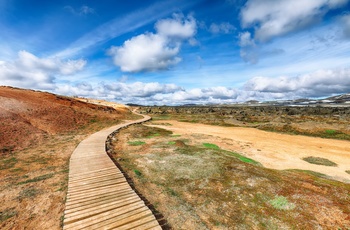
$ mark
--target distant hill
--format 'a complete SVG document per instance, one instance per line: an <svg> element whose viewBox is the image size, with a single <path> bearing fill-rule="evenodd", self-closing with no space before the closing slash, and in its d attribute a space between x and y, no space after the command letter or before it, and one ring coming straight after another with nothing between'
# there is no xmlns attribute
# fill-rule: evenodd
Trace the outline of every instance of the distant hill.
<svg viewBox="0 0 350 230"><path fill-rule="evenodd" d="M123 116L127 111L122 109L118 110L108 107L86 103L71 98L38 91L20 89L11 87L0 87L0 155L7 152L24 148L40 143L43 139L56 134L70 132L78 129L90 123L95 122L100 119L117 119Z"/></svg>
<svg viewBox="0 0 350 230"><path fill-rule="evenodd" d="M346 94L344 94L331 97L326 98L325 100L328 100L333 101L337 103L343 103L350 102L350 93Z"/></svg>

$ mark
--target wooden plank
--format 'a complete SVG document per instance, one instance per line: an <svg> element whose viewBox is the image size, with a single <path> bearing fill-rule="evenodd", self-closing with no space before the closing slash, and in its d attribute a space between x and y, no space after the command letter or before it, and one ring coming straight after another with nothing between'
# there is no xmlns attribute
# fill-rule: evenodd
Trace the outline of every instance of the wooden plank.
<svg viewBox="0 0 350 230"><path fill-rule="evenodd" d="M94 194L87 196L82 196L67 198L66 208L67 207L71 206L69 205L74 205L81 202L85 201L89 202L90 200L99 199L108 196L123 194L126 192L131 192L129 188L129 187L126 186L122 189L120 189L116 191L114 190L109 190L102 192L101 191L97 197L96 194Z"/></svg>
<svg viewBox="0 0 350 230"><path fill-rule="evenodd" d="M114 210L107 212L102 213L85 219L78 222L73 223L65 225L68 229L93 229L104 228L104 224L109 224L112 220L112 222L119 221L135 213L138 213L147 209L148 208L141 204L137 204L139 205L132 205L123 207L121 210L116 211Z"/></svg>
<svg viewBox="0 0 350 230"><path fill-rule="evenodd" d="M71 200L66 206L66 210L72 209L78 207L87 205L91 203L97 202L105 200L113 200L128 194L135 194L128 189L125 190L123 190L118 193L114 192L114 191L109 193L103 194L98 195L100 196L95 196L88 199L81 199Z"/></svg>
<svg viewBox="0 0 350 230"><path fill-rule="evenodd" d="M123 229L161 229L153 214L136 193L135 193L127 182L124 176L105 152L105 142L107 137L111 132L129 125L145 121L150 118L145 116L142 120L128 122L103 130L92 135L81 142L74 151L70 160L70 167L67 198L65 212L64 226L63 229L110 229L114 228Z"/></svg>

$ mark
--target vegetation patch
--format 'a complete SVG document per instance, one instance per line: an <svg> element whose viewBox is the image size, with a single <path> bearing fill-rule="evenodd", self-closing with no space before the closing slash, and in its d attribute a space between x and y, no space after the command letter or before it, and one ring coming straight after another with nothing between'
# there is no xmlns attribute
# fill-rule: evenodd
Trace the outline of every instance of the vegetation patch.
<svg viewBox="0 0 350 230"><path fill-rule="evenodd" d="M287 198L283 196L276 196L274 199L269 201L270 204L275 208L279 210L291 210L295 208L295 204L289 202Z"/></svg>
<svg viewBox="0 0 350 230"><path fill-rule="evenodd" d="M0 212L0 222L2 222L16 215L17 215L18 212L17 212L15 208L8 208Z"/></svg>
<svg viewBox="0 0 350 230"><path fill-rule="evenodd" d="M350 170L346 170L345 172L349 174L350 174Z"/></svg>
<svg viewBox="0 0 350 230"><path fill-rule="evenodd" d="M142 174L139 170L135 169L134 168L134 173L139 177L143 176L142 175Z"/></svg>
<svg viewBox="0 0 350 230"><path fill-rule="evenodd" d="M203 143L203 146L207 148L218 150L220 149L217 145L210 143Z"/></svg>
<svg viewBox="0 0 350 230"><path fill-rule="evenodd" d="M244 156L240 154L233 152L231 152L227 151L228 154L233 156L237 158L241 161L243 162L252 164L261 166L261 163L254 160L250 158Z"/></svg>
<svg viewBox="0 0 350 230"><path fill-rule="evenodd" d="M329 129L331 130L325 130L325 133L328 135L333 135L337 133L337 131L335 130Z"/></svg>
<svg viewBox="0 0 350 230"><path fill-rule="evenodd" d="M175 145L177 143L174 141L169 141L168 144L171 145Z"/></svg>
<svg viewBox="0 0 350 230"><path fill-rule="evenodd" d="M324 178L328 178L330 177L325 174L317 172L310 170L293 169L287 169L289 170L283 170L286 171L295 172L299 172L303 173L317 177Z"/></svg>
<svg viewBox="0 0 350 230"><path fill-rule="evenodd" d="M137 146L147 144L145 142L141 141L129 141L128 144L132 146Z"/></svg>
<svg viewBox="0 0 350 230"><path fill-rule="evenodd" d="M36 182L48 179L53 177L54 174L52 173L48 174L47 174L36 177L32 179L27 180L22 182L19 182L18 185L30 183Z"/></svg>
<svg viewBox="0 0 350 230"><path fill-rule="evenodd" d="M148 138L158 137L162 135L159 133L155 133L147 137Z"/></svg>
<svg viewBox="0 0 350 230"><path fill-rule="evenodd" d="M142 125L135 125L137 126L139 130L137 133L133 133L131 134L133 138L145 138L158 137L162 136L163 137L168 136L172 134L172 132L164 129L152 127L150 127Z"/></svg>
<svg viewBox="0 0 350 230"><path fill-rule="evenodd" d="M18 162L17 158L13 157L9 157L11 158L5 159L1 161L0 170L8 169L14 167L17 162Z"/></svg>
<svg viewBox="0 0 350 230"><path fill-rule="evenodd" d="M30 188L27 188L23 190L19 193L18 199L21 199L19 200L26 198L33 198L37 196L40 192L39 190L33 187L28 187Z"/></svg>
<svg viewBox="0 0 350 230"><path fill-rule="evenodd" d="M170 119L170 116L168 115L155 115L157 116L152 116L152 120L166 120Z"/></svg>
<svg viewBox="0 0 350 230"><path fill-rule="evenodd" d="M308 162L309 163L319 165L328 166L332 166L334 167L338 165L336 163L329 160L325 158L309 156L309 157L302 158L303 160Z"/></svg>

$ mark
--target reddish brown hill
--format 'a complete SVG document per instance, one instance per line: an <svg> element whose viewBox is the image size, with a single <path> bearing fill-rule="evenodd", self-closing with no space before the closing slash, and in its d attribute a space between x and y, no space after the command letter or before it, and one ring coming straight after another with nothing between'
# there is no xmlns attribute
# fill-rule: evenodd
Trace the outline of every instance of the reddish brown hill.
<svg viewBox="0 0 350 230"><path fill-rule="evenodd" d="M112 108L108 107L90 104L79 101L72 98L65 97L43 92L7 87L0 87L0 154L5 154L10 151L22 149L39 143L45 138L51 135L70 132L81 128L90 123L103 119L118 120L123 118L129 111L123 108L116 110Z"/></svg>

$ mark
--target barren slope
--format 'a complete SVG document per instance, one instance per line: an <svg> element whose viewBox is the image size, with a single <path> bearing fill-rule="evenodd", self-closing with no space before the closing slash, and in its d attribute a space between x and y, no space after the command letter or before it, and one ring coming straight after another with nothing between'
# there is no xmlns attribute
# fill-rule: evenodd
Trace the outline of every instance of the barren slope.
<svg viewBox="0 0 350 230"><path fill-rule="evenodd" d="M135 118L126 107L116 109L109 107L85 103L74 99L41 92L4 87L0 87L0 199L2 203L0 209L0 229L60 229L62 224L65 198L67 190L68 166L70 156L78 143L90 134L110 126L120 123L121 119L130 119Z"/></svg>
<svg viewBox="0 0 350 230"><path fill-rule="evenodd" d="M119 117L122 113L127 111L125 107L118 110L107 107L85 103L74 99L55 95L48 93L38 92L7 87L0 87L0 151L5 153L11 150L17 150L28 147L35 143L41 142L45 137L59 133L66 133L77 129L103 118L112 119Z"/></svg>

